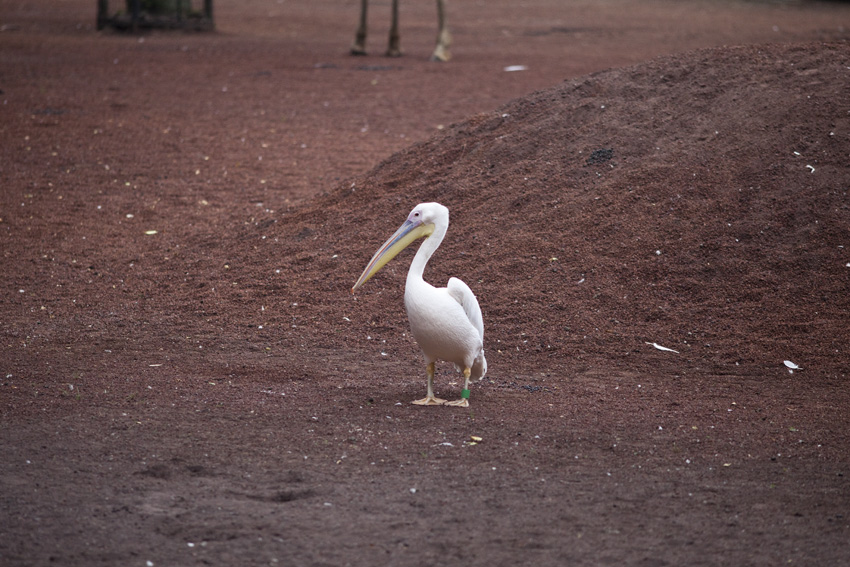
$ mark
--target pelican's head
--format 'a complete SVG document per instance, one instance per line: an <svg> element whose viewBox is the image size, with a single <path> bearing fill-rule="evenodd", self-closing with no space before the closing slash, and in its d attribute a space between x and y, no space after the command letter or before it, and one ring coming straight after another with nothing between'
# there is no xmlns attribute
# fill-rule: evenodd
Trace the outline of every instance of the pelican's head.
<svg viewBox="0 0 850 567"><path fill-rule="evenodd" d="M448 219L449 213L446 207L438 203L423 203L418 205L411 211L406 220L392 236L377 250L359 278L352 288L352 293L358 289L385 265L404 249L419 238L428 237L437 230L444 232L448 225Z"/></svg>

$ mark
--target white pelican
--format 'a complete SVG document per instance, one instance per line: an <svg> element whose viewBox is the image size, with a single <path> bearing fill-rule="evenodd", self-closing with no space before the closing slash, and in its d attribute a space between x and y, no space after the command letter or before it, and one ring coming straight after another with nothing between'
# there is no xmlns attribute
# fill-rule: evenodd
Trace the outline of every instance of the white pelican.
<svg viewBox="0 0 850 567"><path fill-rule="evenodd" d="M419 238L426 237L413 259L407 276L404 299L412 333L423 353L426 362L427 386L427 397L411 402L420 405L447 405L468 407L470 379L481 379L485 375L487 367L483 349L483 318L477 299L465 283L452 276L445 288L436 288L423 280L423 275L426 264L445 236L449 222L449 210L439 203L424 203L416 206L402 225L376 252L353 287L352 294L401 251ZM464 374L464 384L461 399L449 402L434 396L433 381L436 360L451 362Z"/></svg>

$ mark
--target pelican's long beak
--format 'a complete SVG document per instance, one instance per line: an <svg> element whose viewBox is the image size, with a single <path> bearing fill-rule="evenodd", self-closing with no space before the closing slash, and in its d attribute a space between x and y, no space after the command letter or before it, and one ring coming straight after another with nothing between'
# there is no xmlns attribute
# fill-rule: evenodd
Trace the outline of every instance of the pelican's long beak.
<svg viewBox="0 0 850 567"><path fill-rule="evenodd" d="M434 225L424 223L420 220L412 221L408 219L402 225L376 252L351 290L352 294L399 253L417 239L431 235L434 230Z"/></svg>

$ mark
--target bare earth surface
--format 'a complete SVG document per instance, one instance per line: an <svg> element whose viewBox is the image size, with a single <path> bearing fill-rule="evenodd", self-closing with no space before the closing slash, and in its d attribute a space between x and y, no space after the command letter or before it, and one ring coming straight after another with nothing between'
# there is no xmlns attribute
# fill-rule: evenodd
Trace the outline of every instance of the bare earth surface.
<svg viewBox="0 0 850 567"><path fill-rule="evenodd" d="M348 56L357 17L356 0L218 0L215 34L153 33L137 36L94 31L94 0L0 1L0 565L481 565L850 565L850 4L835 2L456 0L448 5L454 57L448 64L428 63L437 20L430 0L402 3L402 59L384 59L389 2L373 5L369 57ZM410 406L425 390L424 368L403 312L402 285L412 252L404 252L354 297L348 291L372 254L418 201L437 200L451 208L452 227L425 274L436 285L458 275L476 291L484 311L489 374L473 387L469 409ZM436 393L457 398L460 376L441 364Z"/></svg>

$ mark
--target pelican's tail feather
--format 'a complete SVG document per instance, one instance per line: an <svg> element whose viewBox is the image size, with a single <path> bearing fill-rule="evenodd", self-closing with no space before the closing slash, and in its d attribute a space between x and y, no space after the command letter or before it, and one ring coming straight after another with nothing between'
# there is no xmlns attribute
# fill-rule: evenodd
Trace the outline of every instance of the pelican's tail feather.
<svg viewBox="0 0 850 567"><path fill-rule="evenodd" d="M483 316L478 302L475 296L469 287L460 279L453 277L448 280L447 289L449 293L463 308L470 322L477 330L483 342L484 332Z"/></svg>

